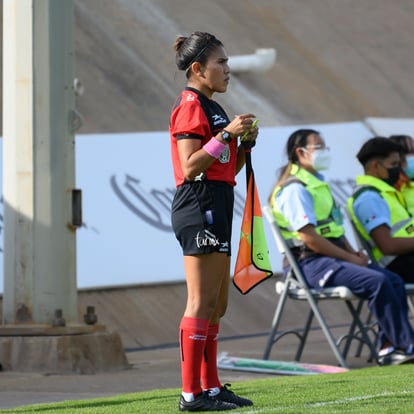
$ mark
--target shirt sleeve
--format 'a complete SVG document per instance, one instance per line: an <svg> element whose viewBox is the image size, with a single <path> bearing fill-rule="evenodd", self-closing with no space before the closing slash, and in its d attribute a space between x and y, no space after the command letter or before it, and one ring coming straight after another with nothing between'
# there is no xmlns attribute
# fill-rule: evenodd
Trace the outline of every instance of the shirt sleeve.
<svg viewBox="0 0 414 414"><path fill-rule="evenodd" d="M276 198L276 202L284 217L288 220L293 231L297 231L309 224L316 226L317 222L314 210L314 205L312 196L301 183L292 183L282 189Z"/></svg>
<svg viewBox="0 0 414 414"><path fill-rule="evenodd" d="M377 227L384 224L390 227L390 211L387 203L377 192L368 190L360 194L354 202L354 211L356 216L368 234Z"/></svg>
<svg viewBox="0 0 414 414"><path fill-rule="evenodd" d="M171 134L178 139L187 138L210 138L210 127L206 116L199 102L193 100L184 102L175 110L172 119L172 123Z"/></svg>

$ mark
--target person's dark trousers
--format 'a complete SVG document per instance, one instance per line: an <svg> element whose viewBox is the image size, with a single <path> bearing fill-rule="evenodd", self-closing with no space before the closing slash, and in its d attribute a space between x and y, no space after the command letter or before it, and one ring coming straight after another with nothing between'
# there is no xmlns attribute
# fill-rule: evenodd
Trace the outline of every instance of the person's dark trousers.
<svg viewBox="0 0 414 414"><path fill-rule="evenodd" d="M414 342L414 332L408 320L408 306L406 296L406 292L402 278L389 270L373 265L363 267L347 262L329 257L320 256L299 261L299 264L310 287L318 289L322 279L325 283L325 287L346 286L355 294L368 300L368 306L379 324L378 343L380 347L387 342L391 342L395 348L404 349Z"/></svg>
<svg viewBox="0 0 414 414"><path fill-rule="evenodd" d="M405 283L414 283L414 254L410 253L411 254L405 254L399 256L390 263L387 267L387 269L401 276Z"/></svg>

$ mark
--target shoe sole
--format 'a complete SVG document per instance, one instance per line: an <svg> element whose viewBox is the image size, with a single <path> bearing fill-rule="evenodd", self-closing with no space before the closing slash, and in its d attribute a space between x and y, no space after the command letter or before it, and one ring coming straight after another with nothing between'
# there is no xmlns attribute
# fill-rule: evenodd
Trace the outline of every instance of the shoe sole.
<svg viewBox="0 0 414 414"><path fill-rule="evenodd" d="M414 357L412 357L412 358L398 362L392 365L399 365L414 364Z"/></svg>
<svg viewBox="0 0 414 414"><path fill-rule="evenodd" d="M391 361L390 363L386 364L377 363L380 365L378 366L397 366L401 365L414 364L414 355L410 357L402 360L400 361L394 360L396 361Z"/></svg>

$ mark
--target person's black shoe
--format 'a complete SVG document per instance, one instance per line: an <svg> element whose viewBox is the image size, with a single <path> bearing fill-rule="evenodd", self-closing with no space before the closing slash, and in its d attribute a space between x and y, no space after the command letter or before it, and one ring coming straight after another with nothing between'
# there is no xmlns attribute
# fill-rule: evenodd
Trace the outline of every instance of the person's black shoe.
<svg viewBox="0 0 414 414"><path fill-rule="evenodd" d="M200 412L205 411L219 411L230 410L235 409L240 407L235 404L228 402L222 401L214 397L210 397L207 392L203 392L195 397L194 401L190 402L186 401L183 396L180 397L179 406L179 410L182 411Z"/></svg>
<svg viewBox="0 0 414 414"><path fill-rule="evenodd" d="M380 366L398 365L414 363L414 354L412 353L406 353L405 351L399 350L394 350L394 351L388 354L381 356L377 357L377 361Z"/></svg>
<svg viewBox="0 0 414 414"><path fill-rule="evenodd" d="M254 405L252 401L246 398L241 397L237 395L232 391L227 388L231 386L231 384L224 384L224 386L222 386L219 394L213 396L213 399L214 398L221 401L232 403L238 406L239 407L250 406Z"/></svg>

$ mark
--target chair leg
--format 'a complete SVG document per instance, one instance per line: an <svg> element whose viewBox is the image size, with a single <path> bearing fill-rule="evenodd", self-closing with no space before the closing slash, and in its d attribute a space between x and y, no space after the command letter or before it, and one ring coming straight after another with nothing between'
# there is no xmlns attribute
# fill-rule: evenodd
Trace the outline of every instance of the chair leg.
<svg viewBox="0 0 414 414"><path fill-rule="evenodd" d="M343 340L346 336L346 342L343 353L344 357L346 358L350 348L352 340L357 339L359 342L357 351L356 356L360 356L363 344L366 342L358 336L356 332L356 327L359 326L358 321L360 321L360 316L364 303L364 299L360 299L356 308L355 309L350 301L346 301L346 304L353 318L350 328L347 335L340 340ZM361 323L363 327L367 326L367 322L364 324ZM368 317L367 321L370 319Z"/></svg>
<svg viewBox="0 0 414 414"><path fill-rule="evenodd" d="M348 368L348 366L334 339L332 334L329 328L318 307L315 298L309 292L308 296L308 300L311 307L327 340L339 363L343 368Z"/></svg>
<svg viewBox="0 0 414 414"><path fill-rule="evenodd" d="M312 308L309 312L305 326L301 338L295 357L295 361L300 361L304 347L305 347L306 342L312 323L314 314L312 310Z"/></svg>
<svg viewBox="0 0 414 414"><path fill-rule="evenodd" d="M408 306L412 315L414 316L414 306L413 301L411 296L407 296L407 298Z"/></svg>
<svg viewBox="0 0 414 414"><path fill-rule="evenodd" d="M339 346L342 340L346 338L344 349L342 353L345 359L346 359L353 339L356 339L355 333L356 323L356 319L354 315L353 316L352 322L351 324L347 334L341 338L337 341L338 346ZM359 315L361 307L362 307L362 301L360 301L356 312ZM349 306L348 301L345 302L348 307L350 310Z"/></svg>
<svg viewBox="0 0 414 414"><path fill-rule="evenodd" d="M346 357L349 347L351 339L358 339L360 342L360 344L366 344L369 348L370 352L370 356L369 361L375 360L376 352L375 347L369 337L367 333L366 328L360 319L360 313L362 309L363 301L364 300L360 300L356 309L353 305L351 301L346 301L346 304L353 318L352 326L353 328L349 335L346 346L346 353L344 353L345 358ZM355 335L355 329L356 325L358 327L361 337L361 339Z"/></svg>
<svg viewBox="0 0 414 414"><path fill-rule="evenodd" d="M366 331L370 330L374 331L375 322L373 322L373 316L371 312L369 311L366 319L364 323L363 324L365 328ZM363 341L359 341L359 343L357 349L355 353L355 357L360 357L364 343ZM377 335L378 334L375 334L375 338ZM372 359L372 354L371 357Z"/></svg>
<svg viewBox="0 0 414 414"><path fill-rule="evenodd" d="M278 329L280 321L287 298L288 295L287 286L280 296L275 312L270 333L269 334L268 339L264 353L263 359L267 360L268 359L273 345L275 341L275 335Z"/></svg>
<svg viewBox="0 0 414 414"><path fill-rule="evenodd" d="M275 343L283 337L289 334L294 334L298 338L299 342L294 361L299 361L301 357L312 322L313 316L313 312L314 311L310 310L304 329L299 330L299 329L284 330L278 334L278 330L285 304L288 298L289 293L287 286L280 296L278 304L273 318L271 330L269 334L263 357L265 360L269 359L270 353L272 348ZM303 331L303 335L299 332Z"/></svg>

